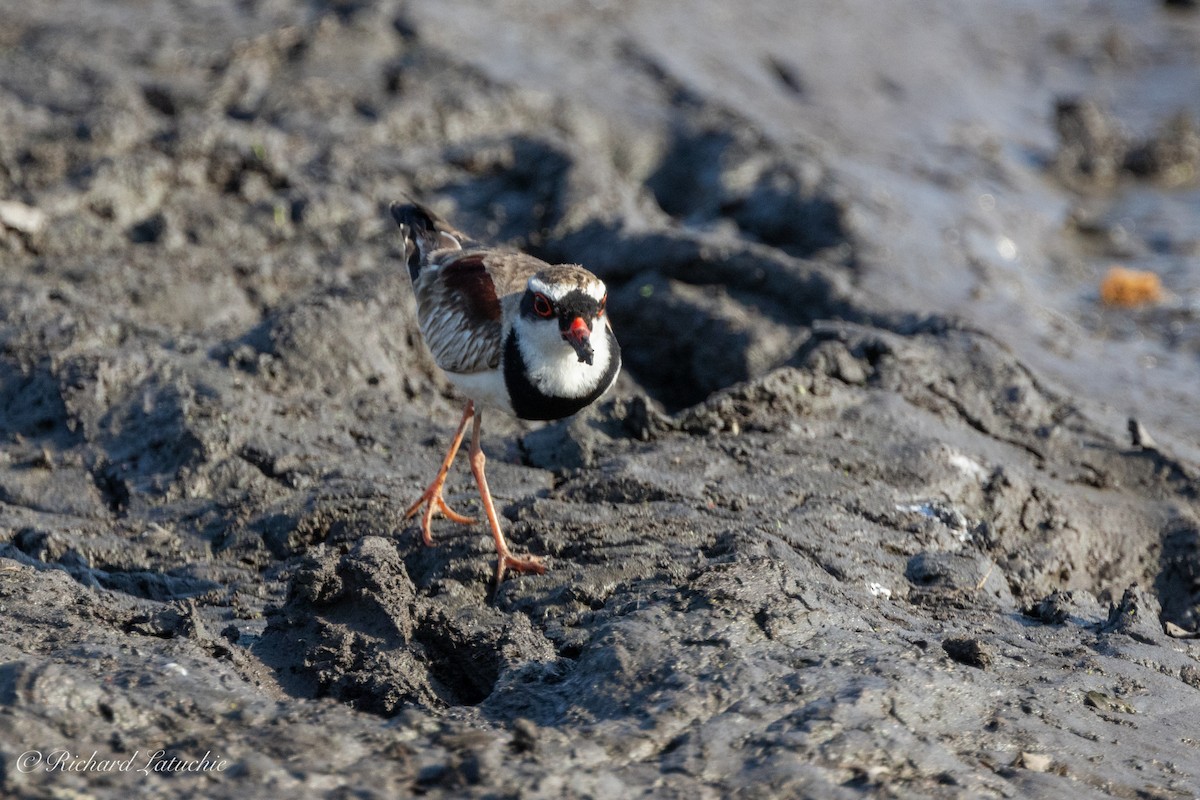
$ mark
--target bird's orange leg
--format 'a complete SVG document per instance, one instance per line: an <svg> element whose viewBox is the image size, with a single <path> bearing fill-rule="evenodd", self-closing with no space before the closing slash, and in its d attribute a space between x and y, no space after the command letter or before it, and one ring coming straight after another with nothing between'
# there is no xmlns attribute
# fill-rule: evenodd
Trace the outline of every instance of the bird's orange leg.
<svg viewBox="0 0 1200 800"><path fill-rule="evenodd" d="M517 557L512 554L502 533L484 472L486 459L480 445L481 414L475 416L469 459L472 471L477 482L485 512L494 537L499 557L495 577L495 583L498 587L509 568L523 573L543 574L547 568L537 556Z"/></svg>
<svg viewBox="0 0 1200 800"><path fill-rule="evenodd" d="M444 484L449 470L462 442L467 424L474 414L474 406L472 401L468 401L454 438L435 478L419 499L406 510L404 519L410 519L424 504L425 508L421 523L424 545L433 546L431 531L431 523L434 512L439 511L450 520L462 524L474 524L474 519L457 513L448 507L442 495Z"/></svg>

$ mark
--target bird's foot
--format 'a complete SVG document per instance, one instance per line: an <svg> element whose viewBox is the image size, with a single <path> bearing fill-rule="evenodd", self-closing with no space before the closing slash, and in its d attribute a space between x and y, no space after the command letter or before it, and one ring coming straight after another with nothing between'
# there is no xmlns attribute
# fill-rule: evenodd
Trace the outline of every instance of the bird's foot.
<svg viewBox="0 0 1200 800"><path fill-rule="evenodd" d="M521 573L544 574L546 570L546 566L540 558L535 556L517 557L508 552L500 552L497 564L494 582L497 587L502 583L508 570L512 570Z"/></svg>
<svg viewBox="0 0 1200 800"><path fill-rule="evenodd" d="M448 519L459 524L470 525L477 521L473 518L460 514L449 507L442 496L443 481L435 481L426 490L419 499L408 508L403 519L408 520L424 507L421 524L423 541L426 546L433 546L431 531L431 522L435 511L439 512Z"/></svg>

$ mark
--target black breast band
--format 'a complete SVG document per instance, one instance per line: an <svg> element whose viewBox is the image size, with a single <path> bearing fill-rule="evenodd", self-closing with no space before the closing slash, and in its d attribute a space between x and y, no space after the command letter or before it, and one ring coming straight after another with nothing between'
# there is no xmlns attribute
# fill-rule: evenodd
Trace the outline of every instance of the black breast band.
<svg viewBox="0 0 1200 800"><path fill-rule="evenodd" d="M530 381L525 361L516 340L516 330L510 331L504 346L503 370L514 413L519 418L529 420L554 420L570 416L598 399L614 381L620 366L620 350L615 336L606 325L605 334L608 338L610 356L609 365L594 390L585 395L577 397L561 397L546 395Z"/></svg>

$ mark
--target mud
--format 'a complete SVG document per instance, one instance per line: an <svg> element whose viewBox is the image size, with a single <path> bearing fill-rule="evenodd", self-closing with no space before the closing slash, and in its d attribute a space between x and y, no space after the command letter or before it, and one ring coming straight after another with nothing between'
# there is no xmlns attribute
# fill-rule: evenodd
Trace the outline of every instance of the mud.
<svg viewBox="0 0 1200 800"><path fill-rule="evenodd" d="M792 11L722 21L722 4L701 4L686 37L649 39L678 23L670 10L636 3L568 4L555 14L520 4L265 4L5 4L0 63L0 784L10 797L432 796L437 797L1191 797L1200 792L1195 716L1200 709L1200 482L1194 406L1171 405L1194 381L1194 315L1182 261L1167 277L1173 304L1119 319L1055 274L1056 295L1035 266L1080 263L1128 242L1111 217L1133 192L1186 192L1196 138L1173 96L1163 100L1160 128L1128 132L1094 95L1106 69L1131 79L1149 56L1195 27L1194 10L1153 8L1145 28L1114 4L1099 22L1029 10L1007 17L854 6L800 34ZM514 549L544 556L550 571L493 585L491 540L482 527L435 523L433 549L400 517L439 464L459 404L420 341L388 202L417 195L479 235L587 266L605 279L627 369L612 394L576 418L538 427L486 413L489 479ZM962 44L986 33L1021 41L998 74L1068 70L1072 101L1040 95L1036 158L1003 136L1030 101L991 81L995 52ZM992 145L963 130L957 152L931 143L959 88L933 104L914 88L949 66L991 99ZM879 27L896 36L896 49L850 61L864 79L853 92L817 54L821 34L850 50ZM1023 202L1038 214L1014 264L980 249ZM943 214L984 185L999 210L942 235ZM1159 359L1143 394L1129 394L1111 347ZM450 505L477 511L472 479L460 468L446 485ZM1166 214L1158 256L1187 253L1187 233ZM1046 320L1076 313L1078 325L1043 349ZM719 81L703 53L740 66ZM736 59L713 33L734 24ZM931 34L949 45L916 60Z"/></svg>

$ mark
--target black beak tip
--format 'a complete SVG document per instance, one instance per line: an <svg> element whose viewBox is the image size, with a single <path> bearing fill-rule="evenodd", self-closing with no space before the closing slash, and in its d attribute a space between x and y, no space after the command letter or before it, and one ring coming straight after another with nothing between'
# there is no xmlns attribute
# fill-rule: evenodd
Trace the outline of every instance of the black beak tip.
<svg viewBox="0 0 1200 800"><path fill-rule="evenodd" d="M575 350L578 357L579 363L585 363L589 365L593 365L594 351L590 343L586 341L571 341L569 342Z"/></svg>
<svg viewBox="0 0 1200 800"><path fill-rule="evenodd" d="M578 335L563 331L563 338L576 352L579 363L585 363L593 366L594 350L587 335Z"/></svg>

